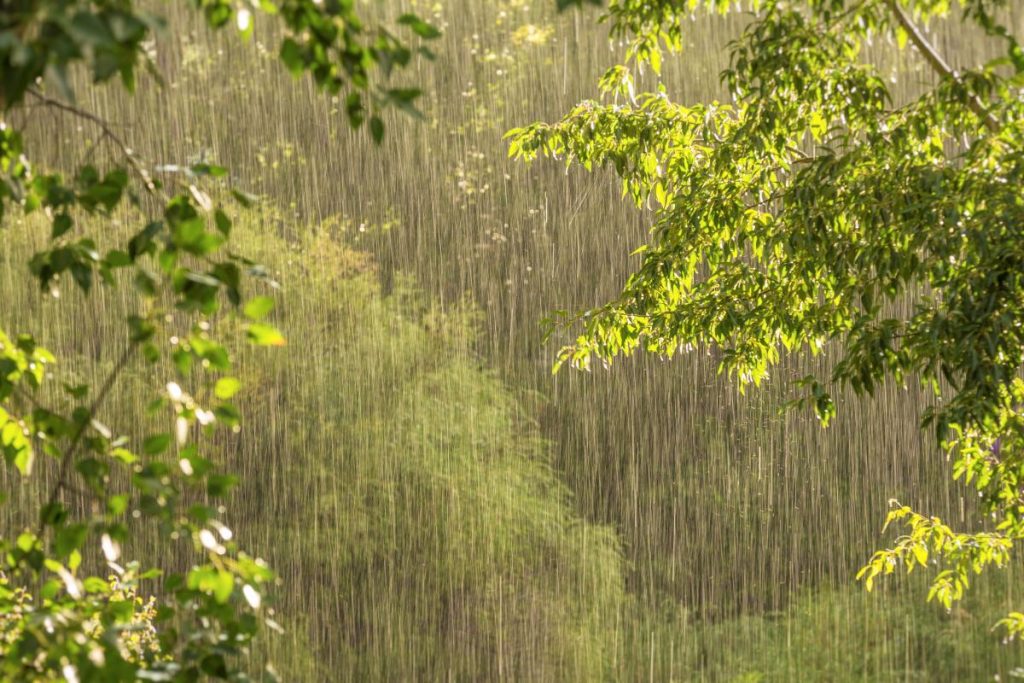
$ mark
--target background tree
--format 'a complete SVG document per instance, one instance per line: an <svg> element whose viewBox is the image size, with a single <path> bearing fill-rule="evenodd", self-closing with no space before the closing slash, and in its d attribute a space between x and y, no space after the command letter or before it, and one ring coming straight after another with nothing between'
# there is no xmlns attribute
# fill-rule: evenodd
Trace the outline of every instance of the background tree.
<svg viewBox="0 0 1024 683"><path fill-rule="evenodd" d="M625 64L610 69L600 82L607 101L584 101L555 125L539 123L509 132L511 155L528 160L546 154L589 169L611 166L638 207L655 201L651 240L640 249L642 260L616 300L561 321L583 332L560 352L558 362L585 369L640 349L667 356L705 344L722 348L721 368L744 384L761 384L784 350L835 354L830 371L797 382L806 391L793 403L813 406L824 425L836 413L832 392L843 385L870 395L883 381L917 379L934 392L935 404L921 417L952 455L953 475L975 483L994 522L992 530L957 533L941 521L895 504L887 520L905 522L908 531L891 548L877 552L859 574L869 590L877 576L932 563L940 566L929 595L948 607L962 596L971 574L1008 561L1014 542L1024 535L1024 384L1018 376L1024 356L1024 204L1021 199L1024 53L1011 30L1008 3L992 0L965 0L957 6L930 0L772 0L755 4L750 23L730 46L731 66L721 75L732 100L688 106L673 102L664 88L638 95L634 75L643 65L659 72L665 51L679 51L685 41L684 24L693 10L727 11L731 2L612 0L607 15L614 38L629 38ZM893 101L886 79L898 52L910 45L936 78L909 101ZM977 41L978 64L954 68L930 41L924 27L930 21L962 21L966 41ZM1024 615L1016 612L1002 621L1012 635L1024 630Z"/></svg>
<svg viewBox="0 0 1024 683"><path fill-rule="evenodd" d="M16 212L45 212L51 243L27 264L45 292L56 297L67 278L87 294L95 285L135 287L136 304L118 360L98 387L63 384L63 391L49 388L55 358L28 334L10 335L0 329L0 448L7 463L28 478L40 452L53 459L42 467L49 483L27 529L15 538L0 538L0 630L3 678L22 680L194 680L200 676L245 681L242 658L269 612L263 607L263 586L274 577L265 564L237 547L216 503L236 482L236 477L218 471L194 432L236 427L241 416L231 401L241 384L232 373L230 345L219 342L213 328L242 332L255 345L284 346L284 336L266 320L274 304L268 295L244 296L249 279L266 291L276 286L256 263L226 249L233 222L220 197L247 208L252 197L222 186L227 170L211 163L172 169L174 182L162 184L111 125L75 104L73 87L79 68L97 85L115 78L131 92L141 68L159 78L151 53L153 37L166 28L163 18L133 3L121 1L26 0L6 4L0 14L0 221ZM308 72L324 92L344 95L344 112L353 127L367 123L375 141L385 130L377 112L392 105L413 113L419 90L381 85L394 69L407 66L416 52L384 27L367 27L348 1L291 0L240 5L217 0L193 3L213 30L233 23L245 38L253 32L253 9L277 16L283 29L279 58L295 76ZM35 170L17 128L4 122L6 115L31 107L49 107L100 131L100 140L112 144L117 162L102 170L88 164L75 169L72 179ZM129 367L140 354L151 364L166 360L176 373L151 406L171 426L135 444L104 422L138 422L141 416L103 414ZM118 564L138 527L131 517L149 519L169 541L188 539L194 550L186 569L176 568L171 546L165 558ZM126 243L107 247L109 236L84 234L87 226L112 216L149 216ZM397 21L424 40L439 36L437 29L411 13ZM140 580L162 578L151 600L140 598Z"/></svg>

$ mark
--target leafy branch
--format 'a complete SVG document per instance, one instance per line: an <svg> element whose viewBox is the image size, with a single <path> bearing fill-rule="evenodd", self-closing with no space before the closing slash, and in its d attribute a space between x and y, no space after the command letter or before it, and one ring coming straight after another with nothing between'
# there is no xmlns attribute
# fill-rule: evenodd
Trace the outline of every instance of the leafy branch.
<svg viewBox="0 0 1024 683"><path fill-rule="evenodd" d="M95 421L101 408L111 392L116 386L121 374L127 367L137 349L139 341L133 341L123 352L112 370L104 380L91 403L85 411L76 415L77 424L70 441L61 458L57 478L42 509L52 509L57 502L61 491L69 487L69 477L71 467L79 450L83 436ZM35 535L41 538L45 528L45 518L41 518Z"/></svg>
<svg viewBox="0 0 1024 683"><path fill-rule="evenodd" d="M0 115L24 106L49 108L95 126L119 151L113 167L103 172L88 163L70 170L72 178L35 168L18 129L0 120L0 228L11 210L20 210L32 226L47 225L50 242L26 262L44 292L56 295L66 274L82 292L129 283L149 314L128 318L128 346L104 377L91 401L65 415L34 397L56 357L24 333L12 339L0 329L0 454L24 477L31 477L36 448L58 460L55 482L40 494L37 531L0 536L0 677L124 681L142 676L155 680L246 679L251 645L269 619L263 592L275 575L262 561L244 552L209 501L228 495L238 478L219 471L189 435L238 426L241 416L231 399L242 385L232 372L232 348L214 334L211 322L227 315L250 344L281 347L286 340L269 317L275 303L268 295L243 296L250 284L269 284L255 263L225 249L234 223L221 198L247 210L253 201L245 192L218 184L228 170L209 163L186 168L182 186L166 190L107 120L75 104L67 73L76 64L87 69L96 85L116 78L127 91L134 91L139 65L153 67L143 45L166 28L163 18L130 2L99 0L88 5L42 0L29 13L0 15ZM412 47L383 27L367 28L351 2L288 1L257 4L284 26L279 58L296 77L308 73L323 91L345 95L345 113L354 128L369 120L371 133L378 142L385 133L379 112L390 105L415 115L416 87L385 87L379 83L430 50ZM98 421L100 412L125 384L126 370L138 351L154 368L167 363L179 380L167 383L156 405L171 409L172 428L145 435L137 446ZM166 574L159 589L141 611L131 608L145 580L161 576L161 567L121 561L121 549L135 529L134 517L154 523L166 539L184 539L191 548L167 547L167 556L189 557L190 570ZM250 10L223 0L193 2L212 29L238 24L243 40L253 33ZM113 245L85 233L118 210L139 226L125 242ZM416 41L434 40L441 32L411 13L397 20ZM82 562L96 544L115 580L89 574ZM169 349L158 339L160 320L192 325ZM64 491L88 495L97 503L91 511L73 511L61 502ZM141 628L150 634L142 647L131 647L124 635ZM89 394L89 386L65 387L76 405ZM139 185L157 201L143 206L132 190ZM200 402L186 389L195 381L210 402ZM218 185L210 194L198 188L210 180ZM19 415L14 404L32 406L29 413Z"/></svg>
<svg viewBox="0 0 1024 683"><path fill-rule="evenodd" d="M911 18L953 21L954 6L933 0L858 0L831 2L769 0L759 4L741 36L729 45L730 65L721 75L733 102L681 105L664 89L637 95L627 63L609 70L599 85L605 93L628 94L627 106L586 100L555 123L536 123L508 132L510 156L529 161L547 155L590 170L607 166L621 178L626 195L641 209L654 197L649 240L637 250L642 259L615 299L564 319L575 333L559 351L556 364L585 369L641 350L667 357L707 344L722 348L720 368L744 385L764 382L783 355L804 351L832 356L824 376L808 375L794 385L800 396L788 405L813 407L824 426L838 411L831 393L844 386L871 397L884 382L914 377L937 398L920 418L951 456L953 477L973 484L980 493L980 511L996 520L995 532L956 533L940 521L900 506L888 519L907 521L911 532L871 558L860 575L867 585L900 566L943 565L930 596L948 606L963 595L970 574L1004 564L1024 531L1024 426L1022 422L1024 350L1024 251L1019 228L1024 219L1018 188L1024 175L1024 106L1018 92L1024 70L1024 51L997 14L1002 2L961 0L958 17L1006 52L1003 57L960 72L950 66ZM719 0L683 5L673 0L611 0L607 11L613 35L631 39L624 60L659 70L664 51L681 50L689 11L730 12L737 3ZM894 37L897 50L910 44L939 79L913 99L895 108L883 66L865 57L865 49L878 34ZM1013 617L1003 624L1015 630L1024 621Z"/></svg>

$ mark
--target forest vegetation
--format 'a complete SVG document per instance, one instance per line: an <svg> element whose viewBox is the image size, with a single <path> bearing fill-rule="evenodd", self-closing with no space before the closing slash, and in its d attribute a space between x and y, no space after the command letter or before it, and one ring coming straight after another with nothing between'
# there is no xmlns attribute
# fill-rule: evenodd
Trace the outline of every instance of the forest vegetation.
<svg viewBox="0 0 1024 683"><path fill-rule="evenodd" d="M1020 8L1000 1L776 0L741 6L729 2L518 0L263 1L258 3L25 0L0 13L0 493L0 679L9 680L983 681L1024 676L1020 578L1022 399L1022 121Z"/></svg>

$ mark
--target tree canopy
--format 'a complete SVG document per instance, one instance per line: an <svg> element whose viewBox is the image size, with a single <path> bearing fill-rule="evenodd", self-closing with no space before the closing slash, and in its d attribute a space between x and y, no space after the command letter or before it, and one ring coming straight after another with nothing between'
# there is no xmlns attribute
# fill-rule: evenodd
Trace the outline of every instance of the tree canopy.
<svg viewBox="0 0 1024 683"><path fill-rule="evenodd" d="M650 238L617 299L560 321L580 334L559 352L557 363L584 369L641 350L669 357L705 344L722 348L721 368L743 384L761 384L786 352L826 353L834 359L826 373L805 376L796 405L812 405L825 425L837 412L833 394L843 386L871 395L885 380L920 381L934 393L935 403L921 418L953 455L953 475L976 485L994 528L963 534L895 502L888 520L905 522L908 530L890 549L879 551L859 573L869 590L877 576L939 563L930 595L948 607L962 596L972 573L1007 562L1015 540L1024 535L1024 384L1019 377L1024 354L1024 203L1020 190L1024 165L1024 53L1008 25L1009 6L998 0L965 0L957 5L933 0L770 0L754 3L749 22L729 47L730 65L721 75L730 100L691 104L675 103L665 87L637 93L635 73L646 66L659 73L665 54L683 49L690 13L739 10L730 2L612 0L606 15L614 37L629 38L624 61L601 78L602 99L582 102L557 123L537 123L508 132L511 155L529 161L543 154L589 170L610 167L622 181L623 190L638 206L653 205ZM989 57L964 67L951 65L927 36L928 22L956 22L983 41ZM934 77L912 97L899 101L889 90L892 61L911 48ZM1012 635L1024 629L1024 615L1015 612L1003 622Z"/></svg>

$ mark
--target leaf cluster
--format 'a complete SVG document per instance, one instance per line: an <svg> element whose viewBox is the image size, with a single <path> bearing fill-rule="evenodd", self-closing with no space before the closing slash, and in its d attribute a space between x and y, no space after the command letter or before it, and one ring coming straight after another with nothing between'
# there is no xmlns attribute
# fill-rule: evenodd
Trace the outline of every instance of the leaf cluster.
<svg viewBox="0 0 1024 683"><path fill-rule="evenodd" d="M1019 235L1024 216L1019 190L1024 175L1024 68L1018 41L999 19L1006 3L968 0L957 6L933 0L775 0L755 4L752 20L729 47L730 67L721 74L732 101L685 105L673 101L664 88L636 95L633 73L643 63L659 69L663 51L681 48L684 20L695 10L727 10L730 3L612 0L606 16L617 35L632 37L625 64L609 70L600 83L606 98L581 103L556 124L537 123L509 132L510 155L526 160L548 155L589 170L607 166L621 178L624 197L653 210L650 240L638 250L641 260L614 301L560 320L582 332L559 353L557 363L587 369L595 359L606 364L640 349L668 357L705 345L722 348L721 369L745 383L761 384L786 352L829 353L834 359L825 373L803 378L795 405L812 405L825 425L837 413L833 393L842 386L871 396L884 381L916 379L932 390L937 402L922 418L954 455L954 475L974 481L1000 526L993 537L1001 547L1023 534L1019 412L1024 403L1017 377L1024 362L1024 247ZM935 84L907 101L896 101L879 58L869 59L864 47L878 34L915 51L936 76ZM1000 57L969 69L953 69L917 26L920 21L960 21L1003 53ZM949 564L953 574L939 574L935 596L959 598L953 575L964 582L956 546L938 540L933 552ZM865 577L887 572L888 559L914 557L901 546L873 559ZM915 549L939 532L917 525Z"/></svg>

